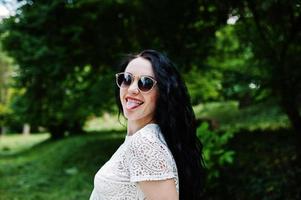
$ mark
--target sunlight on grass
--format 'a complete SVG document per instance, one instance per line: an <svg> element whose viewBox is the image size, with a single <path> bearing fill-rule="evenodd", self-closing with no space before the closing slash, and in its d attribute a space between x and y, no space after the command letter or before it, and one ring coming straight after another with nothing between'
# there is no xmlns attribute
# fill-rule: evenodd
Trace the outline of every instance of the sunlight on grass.
<svg viewBox="0 0 301 200"><path fill-rule="evenodd" d="M18 134L6 135L1 135L0 138L0 155L5 155L14 154L30 148L35 145L46 140L50 137L50 134L48 133L41 133L43 134L38 134L22 135Z"/></svg>
<svg viewBox="0 0 301 200"><path fill-rule="evenodd" d="M244 129L252 131L257 129L264 130L275 130L281 128L289 128L289 121L287 117L275 103L271 102L265 102L254 105L241 109L239 109L238 101L229 101L225 102L213 102L201 104L194 106L193 108L197 118L206 119L211 119L216 120L221 130L236 129L234 130ZM100 117L91 117L86 123L84 129L86 131L96 131L119 130L124 130L126 126L126 121L124 117L120 116L119 121L117 114L112 114L106 113Z"/></svg>
<svg viewBox="0 0 301 200"><path fill-rule="evenodd" d="M31 200L37 199L50 200L56 199L63 200L88 199L92 191L94 175L98 170L112 155L124 140L123 132L113 131L105 131L98 134L89 134L72 137L68 137L58 141L51 141L43 143L23 152L17 153L12 156L0 156L0 200L10 200L14 199ZM15 141L24 140L32 144L36 143L39 136L41 141L47 138L47 134L35 135L27 137L20 135L5 136L5 140L0 144L10 144L17 148Z"/></svg>
<svg viewBox="0 0 301 200"><path fill-rule="evenodd" d="M221 130L227 130L231 129L234 130L245 129L251 131L258 129L263 130L275 130L281 128L289 128L289 121L286 115L282 112L280 108L272 102L265 102L250 106L245 108L239 109L238 102L234 101L227 102L212 102L195 106L194 105L194 110L196 114L197 118L206 119L213 119L217 121Z"/></svg>
<svg viewBox="0 0 301 200"><path fill-rule="evenodd" d="M67 137L58 141L43 142L50 137L49 133L25 135L15 134L11 134L0 136L0 199L6 200L15 199L29 200L38 199L48 200L57 199L65 200L78 199L88 199L93 187L93 179L95 174L102 165L109 159L124 140L125 134L125 127L120 124L117 115L111 114L105 114L101 117L94 117L87 121L85 128L86 131L90 131L93 133L71 137ZM276 129L280 127L288 126L288 121L286 116L275 104L265 103L255 105L239 110L237 101L229 102L215 102L197 105L194 110L198 118L207 118L217 120L221 129L246 129L250 130L255 129ZM126 124L126 121L121 116L122 124Z"/></svg>
<svg viewBox="0 0 301 200"><path fill-rule="evenodd" d="M90 131L98 131L117 130L123 130L125 129L126 121L123 116L120 116L119 120L118 121L118 116L119 115L115 114L104 113L104 115L100 117L91 117L86 123L84 127L84 130L89 132Z"/></svg>

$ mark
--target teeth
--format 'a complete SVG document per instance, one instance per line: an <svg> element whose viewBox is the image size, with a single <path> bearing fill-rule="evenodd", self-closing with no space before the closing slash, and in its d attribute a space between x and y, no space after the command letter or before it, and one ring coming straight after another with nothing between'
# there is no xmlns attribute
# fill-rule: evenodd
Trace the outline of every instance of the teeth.
<svg viewBox="0 0 301 200"><path fill-rule="evenodd" d="M139 104L143 102L136 100L128 99L128 102L136 103Z"/></svg>

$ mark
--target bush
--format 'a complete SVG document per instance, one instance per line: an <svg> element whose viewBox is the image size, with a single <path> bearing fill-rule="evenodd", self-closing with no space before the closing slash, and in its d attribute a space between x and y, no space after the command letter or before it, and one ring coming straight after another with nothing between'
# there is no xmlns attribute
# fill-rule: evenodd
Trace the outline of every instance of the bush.
<svg viewBox="0 0 301 200"><path fill-rule="evenodd" d="M204 146L203 153L205 164L208 171L208 180L210 187L214 187L215 186L220 175L220 169L225 166L233 163L235 152L231 150L226 149L226 145L228 142L233 136L233 132L229 131L225 132L226 133L220 134L216 133L208 129L209 126L208 123L202 123L200 127L197 130L197 134Z"/></svg>

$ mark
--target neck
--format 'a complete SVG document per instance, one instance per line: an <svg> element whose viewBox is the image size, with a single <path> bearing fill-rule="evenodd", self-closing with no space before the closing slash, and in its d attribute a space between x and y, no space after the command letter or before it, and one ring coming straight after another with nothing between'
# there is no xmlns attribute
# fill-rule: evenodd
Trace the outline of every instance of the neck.
<svg viewBox="0 0 301 200"><path fill-rule="evenodd" d="M139 130L148 124L152 123L156 123L154 122L156 121L152 120L146 123L141 123L138 121L130 121L130 119L127 123L127 135L132 135L134 134Z"/></svg>

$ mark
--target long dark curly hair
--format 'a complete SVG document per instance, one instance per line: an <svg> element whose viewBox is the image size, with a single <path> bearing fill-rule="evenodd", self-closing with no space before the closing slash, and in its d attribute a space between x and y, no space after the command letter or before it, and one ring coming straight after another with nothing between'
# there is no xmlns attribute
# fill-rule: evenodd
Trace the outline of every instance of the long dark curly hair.
<svg viewBox="0 0 301 200"><path fill-rule="evenodd" d="M130 61L138 57L141 57L151 62L156 80L159 93L155 113L155 121L159 126L168 146L174 157L177 167L179 179L179 194L180 200L197 200L201 198L204 191L205 173L204 162L202 156L202 145L196 134L196 119L191 104L189 95L185 84L175 66L166 55L154 50L145 50L140 53L133 55L128 55L123 61L120 68L120 72L124 71ZM122 113L122 107L119 95L119 88L116 86L116 101L119 108L119 113Z"/></svg>

